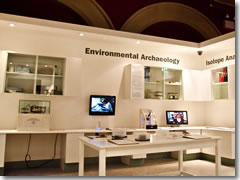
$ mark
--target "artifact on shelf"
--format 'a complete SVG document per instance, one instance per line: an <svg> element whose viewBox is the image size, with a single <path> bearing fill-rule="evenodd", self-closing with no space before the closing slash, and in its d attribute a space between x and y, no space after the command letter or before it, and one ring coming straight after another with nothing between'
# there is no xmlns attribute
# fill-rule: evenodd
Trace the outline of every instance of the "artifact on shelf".
<svg viewBox="0 0 240 180"><path fill-rule="evenodd" d="M167 94L168 99L178 99L178 93L170 92Z"/></svg>
<svg viewBox="0 0 240 180"><path fill-rule="evenodd" d="M6 92L13 93L20 92L24 92L24 88L11 87L7 87L6 90Z"/></svg>
<svg viewBox="0 0 240 180"><path fill-rule="evenodd" d="M23 73L31 73L30 67L26 65L15 65L14 68L14 72Z"/></svg>
<svg viewBox="0 0 240 180"><path fill-rule="evenodd" d="M181 83L177 81L167 81L166 85L167 84L174 85L181 85Z"/></svg>
<svg viewBox="0 0 240 180"><path fill-rule="evenodd" d="M157 99L163 99L163 95L162 91L155 91L154 93L154 97Z"/></svg>
<svg viewBox="0 0 240 180"><path fill-rule="evenodd" d="M52 75L53 75L54 69L54 67L45 66L43 67L39 67L38 70L38 74Z"/></svg>

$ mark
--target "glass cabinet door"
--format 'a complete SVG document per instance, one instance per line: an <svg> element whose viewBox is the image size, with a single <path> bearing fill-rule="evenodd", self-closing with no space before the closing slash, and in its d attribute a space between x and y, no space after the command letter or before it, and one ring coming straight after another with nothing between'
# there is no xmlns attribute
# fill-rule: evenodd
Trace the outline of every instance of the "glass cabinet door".
<svg viewBox="0 0 240 180"><path fill-rule="evenodd" d="M165 90L163 91L165 92L164 95L165 99L174 100L182 99L182 71L180 70L169 69L165 68L164 75L164 86Z"/></svg>
<svg viewBox="0 0 240 180"><path fill-rule="evenodd" d="M63 93L63 75L64 63L64 59L60 58L47 57L39 56L38 61L38 70L36 86L36 94L56 95L62 95Z"/></svg>
<svg viewBox="0 0 240 180"><path fill-rule="evenodd" d="M182 99L182 71L180 70L171 69L162 67L150 67L146 66L144 69L145 73L144 75L145 81L144 85L145 89L145 98L148 99L158 99L177 100Z"/></svg>
<svg viewBox="0 0 240 180"><path fill-rule="evenodd" d="M164 75L163 70L162 72L160 68L150 67L144 67L145 74L144 77L145 78L144 89L145 92L144 95L146 99L163 99L163 89Z"/></svg>
<svg viewBox="0 0 240 180"><path fill-rule="evenodd" d="M63 95L63 84L64 76L65 60L64 58L48 57L40 56L26 55L14 53L9 53L8 56L6 75L5 88L5 92L12 93L17 93L15 92L22 93L34 94L57 95Z"/></svg>
<svg viewBox="0 0 240 180"><path fill-rule="evenodd" d="M226 67L222 67L224 68L220 68L212 70L212 87L213 95L214 99L228 99L228 68Z"/></svg>
<svg viewBox="0 0 240 180"><path fill-rule="evenodd" d="M5 92L9 92L11 93L16 92L32 94L34 93L34 86L35 72L36 58L35 56L18 54L13 54L9 53L8 56L7 68L6 75L5 88Z"/></svg>

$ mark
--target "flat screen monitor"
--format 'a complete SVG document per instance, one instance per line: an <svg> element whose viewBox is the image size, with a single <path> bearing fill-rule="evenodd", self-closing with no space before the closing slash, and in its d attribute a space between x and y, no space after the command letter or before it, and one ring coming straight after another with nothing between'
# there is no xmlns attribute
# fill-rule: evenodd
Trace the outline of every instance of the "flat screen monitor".
<svg viewBox="0 0 240 180"><path fill-rule="evenodd" d="M92 95L90 96L89 111L89 115L115 115L115 108L116 100L116 96L97 95L96 95Z"/></svg>
<svg viewBox="0 0 240 180"><path fill-rule="evenodd" d="M175 125L188 124L188 118L187 111L177 111L173 110L175 111L166 111L166 116L167 124L170 125Z"/></svg>

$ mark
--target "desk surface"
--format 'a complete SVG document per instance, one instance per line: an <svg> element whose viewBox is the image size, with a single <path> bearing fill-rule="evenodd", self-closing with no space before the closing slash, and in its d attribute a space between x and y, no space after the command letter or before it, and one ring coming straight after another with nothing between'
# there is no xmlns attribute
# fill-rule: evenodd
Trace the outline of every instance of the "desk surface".
<svg viewBox="0 0 240 180"><path fill-rule="evenodd" d="M88 129L69 129L63 130L61 129L57 130L39 131L21 131L14 129L3 129L5 130L0 130L0 134L53 134L60 133L58 134L75 133L107 133L107 132L111 133L113 131L102 129L104 130ZM224 131L231 132L235 133L235 128L218 127L202 126L183 126L181 127L160 127L157 129L142 129L134 128L130 129L126 128L127 132L141 132L145 131L150 132L158 130L158 129L169 130L205 130Z"/></svg>
<svg viewBox="0 0 240 180"><path fill-rule="evenodd" d="M107 138L101 139L92 139L83 136L78 138L86 144L87 144L91 147L97 150L103 149L127 147L137 146L140 148L145 146L154 145L161 145L178 144L182 144L187 145L188 143L195 142L203 142L221 139L221 137L215 136L211 136L211 138L207 139L197 139L179 138L166 138L162 139L157 136L158 135L152 134L150 136L150 141L135 141L136 136L132 135L128 136L128 140L129 139L136 142L138 144L120 145L119 145L109 142Z"/></svg>

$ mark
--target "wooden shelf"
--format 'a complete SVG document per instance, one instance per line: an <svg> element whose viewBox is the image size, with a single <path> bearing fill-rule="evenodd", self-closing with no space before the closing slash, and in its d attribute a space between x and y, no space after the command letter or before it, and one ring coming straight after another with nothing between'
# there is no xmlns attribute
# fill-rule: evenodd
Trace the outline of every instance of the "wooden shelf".
<svg viewBox="0 0 240 180"><path fill-rule="evenodd" d="M11 75L22 75L26 76L24 75L28 76L32 76L36 75L32 73L28 73L14 72L6 72L6 74Z"/></svg>
<svg viewBox="0 0 240 180"><path fill-rule="evenodd" d="M181 86L183 84L179 83L165 83L165 85L174 86Z"/></svg>
<svg viewBox="0 0 240 180"><path fill-rule="evenodd" d="M145 82L145 84L149 84L162 85L164 83L158 82Z"/></svg>
<svg viewBox="0 0 240 180"><path fill-rule="evenodd" d="M62 78L64 76L62 75L55 75L41 74L37 74L37 76L48 77L52 77L50 78L54 77L52 76Z"/></svg>
<svg viewBox="0 0 240 180"><path fill-rule="evenodd" d="M217 83L213 83L213 85L228 85L228 82L219 82Z"/></svg>

